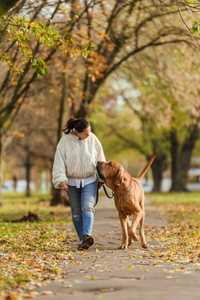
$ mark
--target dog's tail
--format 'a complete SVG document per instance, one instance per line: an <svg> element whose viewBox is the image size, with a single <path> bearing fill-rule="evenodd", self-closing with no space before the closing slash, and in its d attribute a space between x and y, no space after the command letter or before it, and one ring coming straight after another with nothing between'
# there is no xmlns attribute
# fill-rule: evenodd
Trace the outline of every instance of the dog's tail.
<svg viewBox="0 0 200 300"><path fill-rule="evenodd" d="M157 156L153 155L152 156L147 164L144 168L139 174L137 177L137 179L142 180L148 171L152 164L156 158L156 157Z"/></svg>

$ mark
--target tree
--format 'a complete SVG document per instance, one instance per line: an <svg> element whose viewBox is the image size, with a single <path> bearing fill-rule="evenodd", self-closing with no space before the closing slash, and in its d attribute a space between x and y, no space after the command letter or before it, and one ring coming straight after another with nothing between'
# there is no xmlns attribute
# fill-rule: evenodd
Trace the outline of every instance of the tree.
<svg viewBox="0 0 200 300"><path fill-rule="evenodd" d="M33 83L39 78L46 75L48 70L48 65L55 54L59 51L64 56L68 55L72 59L77 57L82 54L86 56L88 52L88 46L75 40L72 36L72 32L81 19L85 11L80 9L78 16L74 11L75 0L67 1L64 5L62 0L58 0L51 3L48 1L37 1L37 5L31 1L22 0L24 1L18 1L16 7L13 8L9 14L0 18L0 60L1 64L0 85L0 141L14 121L24 103L28 101L28 93ZM21 15L25 12L26 18ZM64 24L61 23L64 19Z"/></svg>
<svg viewBox="0 0 200 300"><path fill-rule="evenodd" d="M112 146L115 150L116 144L121 145L125 148L134 149L148 160L152 153L156 154L157 159L152 167L153 183L153 191L160 191L164 172L168 164L169 147L168 136L168 132L165 127L167 118L164 119L163 115L167 107L165 103L158 98L161 94L162 88L157 84L157 92L152 91L151 86L147 91L148 79L145 77L147 69L144 65L148 65L144 58L140 59L142 55L126 66L126 63L105 85L98 98L105 99L104 105L107 116L107 122L110 129L110 135L108 136L115 135L119 141ZM143 93L142 86L145 81L145 89L146 93ZM143 61L142 65L138 62Z"/></svg>
<svg viewBox="0 0 200 300"><path fill-rule="evenodd" d="M179 11L186 11L186 7L184 1L148 1L144 0L140 1L112 1L108 2L104 1L98 2L93 0L93 5L86 9L86 13L80 24L78 34L88 42L92 44L92 49L87 57L81 60L79 64L75 65L73 69L78 70L73 73L74 81L78 82L78 88L73 86L70 90L70 94L75 105L71 114L84 117L90 113L91 104L94 100L98 92L109 76L127 61L148 49L154 48L168 44L184 42L189 42L190 36L182 23L178 22L174 22L174 19L180 20ZM85 1L79 5L87 5L89 1ZM81 68L81 77L79 71Z"/></svg>
<svg viewBox="0 0 200 300"><path fill-rule="evenodd" d="M0 2L0 16L5 14L6 13L13 7L14 7L19 0L7 0L6 2L2 0Z"/></svg>
<svg viewBox="0 0 200 300"><path fill-rule="evenodd" d="M199 136L200 105L199 101L198 74L199 67L198 61L194 55L193 50L183 46L180 48L165 48L165 53L161 50L153 53L149 53L144 56L138 61L138 65L133 63L129 73L129 78L141 92L142 96L139 101L140 107L138 113L138 107L133 107L142 121L142 115L145 119L145 126L151 125L147 131L149 138L152 136L152 142L154 142L160 156L165 154L165 160L169 151L171 158L171 174L172 182L171 191L178 191L186 190L187 176L190 165L192 154ZM154 133L156 126L162 128L161 135L156 136ZM167 147L161 148L163 144L164 139Z"/></svg>
<svg viewBox="0 0 200 300"><path fill-rule="evenodd" d="M67 112L66 107L67 100L66 77L65 72L58 72L60 65L56 59L54 62L54 73L50 73L45 80L41 80L34 83L29 91L28 98L29 96L29 102L24 104L21 110L17 116L14 124L9 131L15 135L16 127L21 137L20 139L14 139L10 146L9 152L7 149L7 153L9 157L15 157L16 154L18 158L16 165L20 160L20 165L25 165L27 171L32 169L35 173L37 169L47 171L49 174L49 179L51 178L52 166L55 152L55 148L62 133L63 124L63 120L66 116ZM52 185L51 192L52 196L51 201L52 205L63 203L63 199L66 204L67 203L66 194L64 199L63 194L59 190L55 190ZM30 161L32 168L28 168L29 164L26 163Z"/></svg>
<svg viewBox="0 0 200 300"><path fill-rule="evenodd" d="M45 75L48 67L54 67L53 58L58 53L57 48L61 49L60 57L70 56L65 65L71 71L70 78L67 78L68 96L70 100L70 110L69 115L86 116L90 113L89 108L94 101L98 91L110 76L116 72L123 64L146 50L170 44L185 42L190 42L190 36L182 23L174 22L175 17L179 18L180 11L187 14L186 6L183 1L168 0L164 2L143 0L139 1L132 0L126 1L113 0L109 2L105 1L89 0L81 1L77 0L66 1L63 9L61 0L56 0L53 4L49 14L42 14L48 1L38 1L36 6L27 8L28 1L20 1L15 9L29 11L29 21L19 18L11 18L11 25L3 22L3 53L9 58L7 62L12 68L4 67L0 88L0 94L2 98L0 110L0 123L3 128L7 128L28 98L27 96L31 86L37 79L37 75ZM9 35L8 26L13 26L18 39L14 38L8 43L4 41ZM79 57L72 61L72 56ZM24 50L26 53L24 63ZM39 19L39 23L34 21Z"/></svg>
<svg viewBox="0 0 200 300"><path fill-rule="evenodd" d="M48 10L48 2L42 1L34 7L34 11L31 11L31 7L27 6L27 1L22 1L22 6L19 6L19 14L26 10L29 14L29 19L25 18L19 15L11 15L8 19L3 17L1 32L3 32L3 39L0 44L0 59L9 66L3 65L3 70L1 74L0 91L1 98L0 99L0 127L6 127L11 120L18 112L22 105L27 99L26 95L32 83L38 78L47 74L47 65L58 50L64 55L69 52L71 56L80 56L83 50L87 56L87 45L80 44L72 36L72 32L75 25L80 21L81 17L84 12L80 11L80 15L70 19L70 10L65 16L68 20L62 26L57 24L62 21L64 16L61 15L62 7L62 0L56 0L51 9L51 13L46 14L45 19L42 14L44 9ZM68 1L72 6L73 11L73 1Z"/></svg>
<svg viewBox="0 0 200 300"><path fill-rule="evenodd" d="M169 133L171 160L171 174L172 182L171 191L183 191L187 190L188 171L190 167L192 155L200 135L200 102L199 97L200 91L198 85L199 64L198 60L192 51L191 52L183 48L178 51L178 60L176 64L176 69L174 68L173 59L166 70L165 75L170 84L171 98L172 98L171 105L171 109L173 112L171 119L171 127Z"/></svg>

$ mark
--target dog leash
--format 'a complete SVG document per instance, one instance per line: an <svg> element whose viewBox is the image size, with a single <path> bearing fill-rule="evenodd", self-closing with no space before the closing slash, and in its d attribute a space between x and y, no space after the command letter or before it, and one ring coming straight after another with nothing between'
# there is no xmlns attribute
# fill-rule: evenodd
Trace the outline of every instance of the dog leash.
<svg viewBox="0 0 200 300"><path fill-rule="evenodd" d="M102 185L105 195L108 197L106 198L112 199L114 197L114 193L112 192L109 196L109 194L106 188L102 177L101 176L101 175L97 169L96 175L97 179L97 188L96 201L96 205L97 205L99 198L99 191Z"/></svg>
<svg viewBox="0 0 200 300"><path fill-rule="evenodd" d="M112 199L114 197L114 193L113 192L109 195L107 190L106 189L105 184L100 181L97 182L97 186L96 201L96 206L99 200L99 191L102 185L105 195L108 197L106 198Z"/></svg>
<svg viewBox="0 0 200 300"><path fill-rule="evenodd" d="M99 200L99 191L102 186L104 191L104 192L107 197L107 198L112 199L114 197L114 193L112 192L109 196L109 194L106 188L104 183L99 177L98 175L97 178L97 186L96 201L96 206Z"/></svg>
<svg viewBox="0 0 200 300"><path fill-rule="evenodd" d="M106 189L105 184L102 184L105 195L110 199L112 199L114 197L114 193L112 191L110 195L109 195L107 190Z"/></svg>

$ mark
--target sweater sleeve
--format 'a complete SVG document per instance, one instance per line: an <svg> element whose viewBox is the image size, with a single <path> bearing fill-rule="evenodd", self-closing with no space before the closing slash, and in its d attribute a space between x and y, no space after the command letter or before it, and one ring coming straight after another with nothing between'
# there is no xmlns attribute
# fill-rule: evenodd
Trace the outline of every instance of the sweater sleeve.
<svg viewBox="0 0 200 300"><path fill-rule="evenodd" d="M62 136L57 146L55 154L53 166L52 171L52 182L55 188L58 188L58 185L62 182L67 182L66 171L65 163L64 150L64 136Z"/></svg>
<svg viewBox="0 0 200 300"><path fill-rule="evenodd" d="M97 153L97 161L106 161L105 155L103 149L103 148L98 138L95 136L95 141Z"/></svg>

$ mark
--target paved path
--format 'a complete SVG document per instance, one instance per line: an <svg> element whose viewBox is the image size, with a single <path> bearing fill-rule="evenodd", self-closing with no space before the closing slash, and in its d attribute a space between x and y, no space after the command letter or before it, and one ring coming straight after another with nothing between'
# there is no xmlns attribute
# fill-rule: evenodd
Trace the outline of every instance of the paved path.
<svg viewBox="0 0 200 300"><path fill-rule="evenodd" d="M127 250L119 250L117 249L120 244L120 226L116 211L111 200L105 199L98 206L96 214L94 233L96 244L86 252L81 252L76 251L76 242L72 246L75 259L70 262L65 262L64 266L66 274L64 279L59 281L55 281L39 289L40 294L35 298L38 300L74 300L85 299L106 300L110 299L137 300L193 300L200 299L200 270L199 266L173 264L156 264L148 257L145 258L146 251L151 251L156 248L162 248L162 244L153 240L149 241L149 250L142 250L139 243L135 243ZM147 204L146 207L146 232L148 241L148 230L153 226L165 226L166 222L159 214L158 210Z"/></svg>

